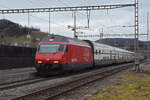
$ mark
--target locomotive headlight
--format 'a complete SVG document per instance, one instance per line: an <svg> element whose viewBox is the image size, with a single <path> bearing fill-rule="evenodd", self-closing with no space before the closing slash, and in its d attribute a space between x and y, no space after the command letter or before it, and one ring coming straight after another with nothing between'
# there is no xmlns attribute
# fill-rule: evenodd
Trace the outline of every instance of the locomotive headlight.
<svg viewBox="0 0 150 100"><path fill-rule="evenodd" d="M60 61L55 61L52 63L58 64L59 62Z"/></svg>
<svg viewBox="0 0 150 100"><path fill-rule="evenodd" d="M39 64L40 64L43 62L41 61L36 62Z"/></svg>

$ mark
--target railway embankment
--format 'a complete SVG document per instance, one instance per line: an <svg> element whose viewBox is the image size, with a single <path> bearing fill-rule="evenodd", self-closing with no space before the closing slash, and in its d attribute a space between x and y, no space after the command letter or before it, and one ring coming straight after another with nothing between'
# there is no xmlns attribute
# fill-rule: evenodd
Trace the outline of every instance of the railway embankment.
<svg viewBox="0 0 150 100"><path fill-rule="evenodd" d="M97 92L90 97L84 100L150 100L150 63L148 64L144 64L142 68L142 71L140 72L136 72L132 70L129 71L122 76L114 82L111 85L104 88L100 91Z"/></svg>

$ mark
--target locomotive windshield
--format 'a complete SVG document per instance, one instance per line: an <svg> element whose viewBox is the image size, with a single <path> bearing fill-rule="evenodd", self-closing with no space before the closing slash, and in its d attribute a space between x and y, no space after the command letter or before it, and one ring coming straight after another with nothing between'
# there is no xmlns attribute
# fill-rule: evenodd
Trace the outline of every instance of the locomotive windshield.
<svg viewBox="0 0 150 100"><path fill-rule="evenodd" d="M41 44L38 49L38 52L41 53L57 53L61 51L66 51L67 47L66 45L58 44Z"/></svg>

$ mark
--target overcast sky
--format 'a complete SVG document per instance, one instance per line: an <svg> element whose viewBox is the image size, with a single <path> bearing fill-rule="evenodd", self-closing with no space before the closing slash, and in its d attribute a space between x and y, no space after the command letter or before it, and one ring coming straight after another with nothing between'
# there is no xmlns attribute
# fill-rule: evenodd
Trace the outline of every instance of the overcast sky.
<svg viewBox="0 0 150 100"><path fill-rule="evenodd" d="M92 34L97 36L100 28L100 31L103 27L104 33L105 34L133 34L134 32L134 28L132 27L118 27L121 26L127 26L134 25L134 11L133 7L129 7L127 8L123 8L111 10L106 11L108 10L91 11L90 24L90 29L88 30L79 30L77 31L83 32L87 35ZM108 4L123 4L134 3L134 0L0 0L0 9L26 8L49 7L79 6L86 6ZM31 13L30 16L30 23L28 26L28 14L16 14L0 15L1 19L5 18L18 23L24 26L26 25L27 26L32 27L30 26L36 27L41 29L41 31L48 32L48 17L48 13ZM72 30L67 28L68 25L73 25L73 18L72 16L73 12L52 12L51 15L51 32L55 34L58 34L66 36L73 37L73 32L71 31ZM140 34L146 33L146 23L147 13L150 9L150 0L139 0L140 29ZM79 11L81 12L77 12L77 26L87 26L87 19L86 12L84 11ZM142 40L146 40L146 36L140 36L141 41ZM93 40L97 40L99 38L97 37L93 38L89 38L87 39ZM80 38L82 39L86 39L88 38ZM128 37L131 38L133 37Z"/></svg>

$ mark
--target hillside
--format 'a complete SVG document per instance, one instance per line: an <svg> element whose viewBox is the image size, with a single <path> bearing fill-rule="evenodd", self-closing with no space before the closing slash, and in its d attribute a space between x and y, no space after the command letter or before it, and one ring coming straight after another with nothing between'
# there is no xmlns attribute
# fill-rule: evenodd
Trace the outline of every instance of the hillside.
<svg viewBox="0 0 150 100"><path fill-rule="evenodd" d="M24 46L28 46L35 47L40 39L46 35L47 35L47 33L41 32L40 29L34 28L33 27L29 28L25 26L20 25L11 21L5 19L1 19L3 20L0 20L0 44L9 45ZM29 33L31 38L27 38L27 36Z"/></svg>
<svg viewBox="0 0 150 100"><path fill-rule="evenodd" d="M29 32L36 31L40 31L40 29L33 28L29 28L25 26L22 26L18 24L5 19L1 19L3 20L0 20L0 35L11 36L20 36L25 35Z"/></svg>

